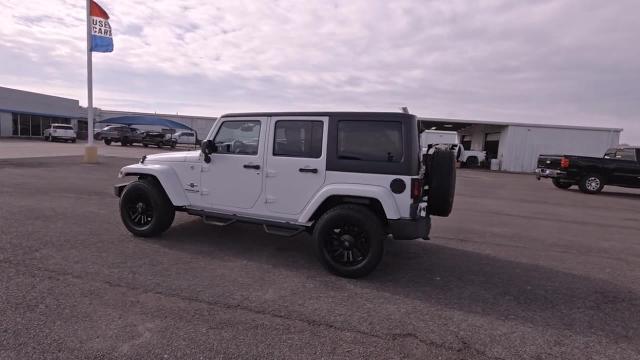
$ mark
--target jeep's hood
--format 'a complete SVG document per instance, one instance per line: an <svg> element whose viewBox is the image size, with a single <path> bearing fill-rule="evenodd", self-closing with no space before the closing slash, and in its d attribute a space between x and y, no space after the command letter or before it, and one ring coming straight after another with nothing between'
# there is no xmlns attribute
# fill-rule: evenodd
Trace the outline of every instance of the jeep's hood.
<svg viewBox="0 0 640 360"><path fill-rule="evenodd" d="M148 155L147 154L145 162L179 162L192 161L198 159L200 152L199 150L195 151L191 151L173 152Z"/></svg>

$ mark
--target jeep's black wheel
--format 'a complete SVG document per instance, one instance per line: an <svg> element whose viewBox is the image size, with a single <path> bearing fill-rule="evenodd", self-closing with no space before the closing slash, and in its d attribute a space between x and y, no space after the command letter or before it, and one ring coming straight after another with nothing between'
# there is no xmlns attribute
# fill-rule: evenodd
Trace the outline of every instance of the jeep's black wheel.
<svg viewBox="0 0 640 360"><path fill-rule="evenodd" d="M604 187L604 180L602 176L598 174L588 174L581 179L578 184L579 188L583 193L592 194L596 194L602 191Z"/></svg>
<svg viewBox="0 0 640 360"><path fill-rule="evenodd" d="M383 256L385 233L380 219L367 208L359 205L340 205L331 209L321 216L314 228L313 235L317 256L322 264L331 272L342 277L355 278L366 276L376 268Z"/></svg>
<svg viewBox="0 0 640 360"><path fill-rule="evenodd" d="M434 153L429 156L428 161L428 170L427 174L429 187L428 194L428 210L431 215L446 217L451 213L454 201L456 180L456 173L455 154L448 150L436 149Z"/></svg>
<svg viewBox="0 0 640 360"><path fill-rule="evenodd" d="M106 138L103 140L105 145L110 145L112 143L111 139Z"/></svg>
<svg viewBox="0 0 640 360"><path fill-rule="evenodd" d="M143 237L150 237L158 235L167 230L171 225L175 216L175 210L171 202L166 194L159 184L155 180L149 179L144 179L133 182L126 186L121 196L120 203L120 212L121 218L125 226L133 235Z"/></svg>
<svg viewBox="0 0 640 360"><path fill-rule="evenodd" d="M553 185L558 188L561 189L568 189L574 184L567 182L562 182L558 179L557 178L553 178L552 181Z"/></svg>

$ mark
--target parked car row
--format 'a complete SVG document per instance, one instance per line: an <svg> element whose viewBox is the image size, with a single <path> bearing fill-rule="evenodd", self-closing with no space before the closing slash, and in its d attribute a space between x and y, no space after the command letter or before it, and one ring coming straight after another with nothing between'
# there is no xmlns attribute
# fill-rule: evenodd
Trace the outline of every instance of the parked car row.
<svg viewBox="0 0 640 360"><path fill-rule="evenodd" d="M155 131L142 131L136 128L123 125L111 125L94 134L94 140L103 141L105 145L110 145L113 143L118 143L122 146L137 144L141 144L146 147L150 145L161 147L165 146L174 148L179 144L197 145L197 137L195 133L190 131L180 131L173 134L167 134L163 132Z"/></svg>

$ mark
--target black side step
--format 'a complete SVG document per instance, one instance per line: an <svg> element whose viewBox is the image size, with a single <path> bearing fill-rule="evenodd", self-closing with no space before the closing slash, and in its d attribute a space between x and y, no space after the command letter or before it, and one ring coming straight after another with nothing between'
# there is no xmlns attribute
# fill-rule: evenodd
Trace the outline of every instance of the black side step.
<svg viewBox="0 0 640 360"><path fill-rule="evenodd" d="M266 233L276 235L288 237L294 236L300 233L306 229L302 226L290 227L283 227L279 225L278 226L263 224L263 228Z"/></svg>
<svg viewBox="0 0 640 360"><path fill-rule="evenodd" d="M263 225L264 231L270 234L289 237L299 234L307 229L305 226L288 223L244 217L236 215L225 214L212 212L201 210L187 209L186 212L192 215L200 216L205 223L218 226L227 226L237 222L257 224Z"/></svg>

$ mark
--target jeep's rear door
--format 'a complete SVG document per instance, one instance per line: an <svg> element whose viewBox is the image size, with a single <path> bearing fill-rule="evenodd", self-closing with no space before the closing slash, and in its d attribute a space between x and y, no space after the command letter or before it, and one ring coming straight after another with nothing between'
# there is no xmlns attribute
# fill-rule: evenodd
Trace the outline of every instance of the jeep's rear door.
<svg viewBox="0 0 640 360"><path fill-rule="evenodd" d="M325 181L326 163L326 150L328 122L328 117L318 116L295 116L277 117L271 117L269 128L269 141L267 147L265 176L266 188L265 198L267 209L277 213L293 215L300 213Z"/></svg>

